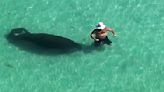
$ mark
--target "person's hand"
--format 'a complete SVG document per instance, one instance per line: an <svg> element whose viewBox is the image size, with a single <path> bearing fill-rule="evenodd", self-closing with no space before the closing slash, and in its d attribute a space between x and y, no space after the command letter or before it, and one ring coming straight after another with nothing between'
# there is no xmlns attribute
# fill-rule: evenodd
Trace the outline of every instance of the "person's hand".
<svg viewBox="0 0 164 92"><path fill-rule="evenodd" d="M113 35L115 37L118 35L115 35L117 34Z"/></svg>
<svg viewBox="0 0 164 92"><path fill-rule="evenodd" d="M99 41L99 39L95 39L95 41Z"/></svg>

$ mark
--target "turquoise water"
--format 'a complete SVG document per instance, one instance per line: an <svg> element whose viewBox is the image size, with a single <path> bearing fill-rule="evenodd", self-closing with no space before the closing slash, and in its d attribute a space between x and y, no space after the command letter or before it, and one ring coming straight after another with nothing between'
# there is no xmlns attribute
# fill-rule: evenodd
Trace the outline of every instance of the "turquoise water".
<svg viewBox="0 0 164 92"><path fill-rule="evenodd" d="M0 54L0 92L164 92L164 53L163 49L164 45L164 4L163 0L141 0L57 0L1 0L0 3ZM9 33L12 28L24 27L31 32L40 32L63 36L83 44L90 45L92 42L89 35L95 26L99 21L103 21L106 25L115 29L117 33L118 37L112 37L111 33L108 35L113 42L112 46L105 45L97 50L92 50L89 52L78 51L70 54L53 55L32 53L21 49L8 42L4 36L5 34Z"/></svg>

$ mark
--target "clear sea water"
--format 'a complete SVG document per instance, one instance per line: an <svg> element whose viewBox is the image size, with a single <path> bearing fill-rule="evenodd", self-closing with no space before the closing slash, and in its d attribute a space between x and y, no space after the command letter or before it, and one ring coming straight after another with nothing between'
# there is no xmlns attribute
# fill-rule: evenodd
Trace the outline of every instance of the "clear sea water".
<svg viewBox="0 0 164 92"><path fill-rule="evenodd" d="M0 92L164 92L164 36L164 0L0 0ZM112 46L105 45L97 50L93 50L89 52L78 51L68 54L53 55L33 53L26 50L23 50L16 46L8 42L4 36L13 28L23 27L34 33L46 33L63 36L71 39L79 43L89 45L93 42L89 35L95 26L100 21L104 22L108 26L116 30L118 36L113 38L110 32L109 37L113 42Z"/></svg>

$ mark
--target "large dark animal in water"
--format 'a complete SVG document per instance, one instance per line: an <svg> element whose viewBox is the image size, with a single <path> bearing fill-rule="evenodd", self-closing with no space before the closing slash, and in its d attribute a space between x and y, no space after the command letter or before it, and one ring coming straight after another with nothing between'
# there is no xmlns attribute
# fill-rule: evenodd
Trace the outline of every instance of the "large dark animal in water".
<svg viewBox="0 0 164 92"><path fill-rule="evenodd" d="M61 36L57 36L49 34L43 33L31 33L24 28L14 28L16 29L12 29L10 33L7 36L7 40L8 38L9 42L18 44L23 43L27 43L23 45L27 45L31 44L35 45L37 48L37 45L40 49L40 47L46 49L46 50L50 49L51 50L55 50L67 52L71 51L76 49L77 50L81 49L81 44L75 42L67 38Z"/></svg>

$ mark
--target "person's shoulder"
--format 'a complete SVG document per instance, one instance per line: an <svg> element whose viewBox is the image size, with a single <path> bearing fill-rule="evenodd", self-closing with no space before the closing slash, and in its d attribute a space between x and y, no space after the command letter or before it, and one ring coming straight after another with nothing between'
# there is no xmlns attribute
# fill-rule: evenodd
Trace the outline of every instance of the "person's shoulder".
<svg viewBox="0 0 164 92"><path fill-rule="evenodd" d="M101 29L95 29L92 31L101 31Z"/></svg>
<svg viewBox="0 0 164 92"><path fill-rule="evenodd" d="M113 30L111 28L107 27L106 26L105 30L109 31Z"/></svg>
<svg viewBox="0 0 164 92"><path fill-rule="evenodd" d="M95 29L91 32L93 33L99 31L99 29Z"/></svg>

